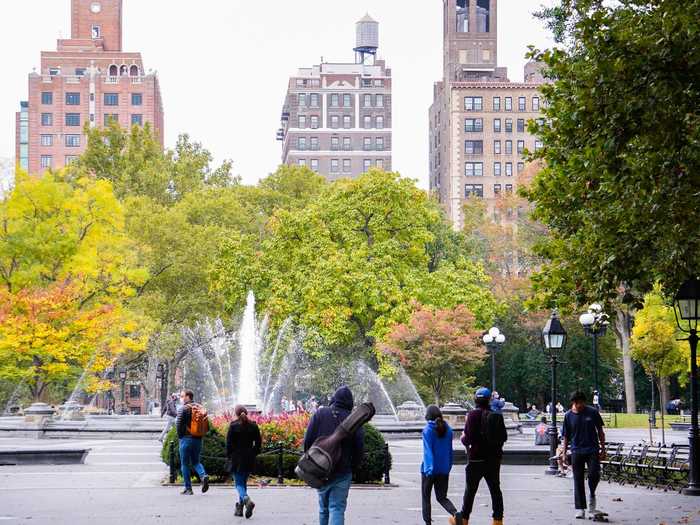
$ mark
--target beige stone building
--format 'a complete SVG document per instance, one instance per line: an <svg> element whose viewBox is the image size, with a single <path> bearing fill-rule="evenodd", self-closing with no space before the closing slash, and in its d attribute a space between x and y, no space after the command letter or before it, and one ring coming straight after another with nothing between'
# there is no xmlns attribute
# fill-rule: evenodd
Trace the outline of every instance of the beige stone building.
<svg viewBox="0 0 700 525"><path fill-rule="evenodd" d="M434 101L430 109L430 188L438 197L456 229L463 223L462 208L465 199L473 195L491 200L516 189L516 178L525 168L524 151L537 149L539 145L535 137L527 132L528 121L539 118L542 99L538 90L543 80L537 64L530 63L525 66L524 83L509 82L506 69L497 66L497 0L444 0L444 77L434 85Z"/></svg>

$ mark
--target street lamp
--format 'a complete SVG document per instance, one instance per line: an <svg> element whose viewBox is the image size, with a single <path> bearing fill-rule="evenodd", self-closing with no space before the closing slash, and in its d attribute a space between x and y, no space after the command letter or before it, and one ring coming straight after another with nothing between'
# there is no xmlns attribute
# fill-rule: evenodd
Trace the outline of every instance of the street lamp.
<svg viewBox="0 0 700 525"><path fill-rule="evenodd" d="M156 377L158 381L160 381L161 392L160 394L161 410L163 410L165 406L167 395L167 381L168 369L167 364L159 363L157 369Z"/></svg>
<svg viewBox="0 0 700 525"><path fill-rule="evenodd" d="M505 335L500 332L499 328L493 326L483 337L482 339L491 355L491 386L492 392L496 392L496 352L505 342Z"/></svg>
<svg viewBox="0 0 700 525"><path fill-rule="evenodd" d="M550 425L548 431L550 438L550 456L549 465L545 473L549 475L556 475L558 472L558 468L556 456L558 443L558 433L556 420L557 410L556 406L557 392L557 366L560 362L558 358L566 343L567 334L556 311L553 311L542 332L542 341L543 347L546 357L548 357L551 368L551 382Z"/></svg>
<svg viewBox="0 0 700 525"><path fill-rule="evenodd" d="M700 496L700 432L698 426L698 394L697 371L698 322L700 318L700 282L697 278L693 277L682 284L674 299L674 310L678 326L681 331L688 334L687 340L690 346L691 369L690 376L691 400L691 424L689 434L689 484L682 492L686 495Z"/></svg>
<svg viewBox="0 0 700 525"><path fill-rule="evenodd" d="M609 324L608 319L609 316L604 312L601 305L595 303L589 306L587 313L582 314L579 318L579 322L583 326L585 334L593 338L594 369L594 390L598 395L598 405L600 405L600 392L598 374L598 337L605 335Z"/></svg>
<svg viewBox="0 0 700 525"><path fill-rule="evenodd" d="M127 370L123 367L119 372L119 376L121 383L121 410L124 415L126 413L125 392L125 383L127 376Z"/></svg>

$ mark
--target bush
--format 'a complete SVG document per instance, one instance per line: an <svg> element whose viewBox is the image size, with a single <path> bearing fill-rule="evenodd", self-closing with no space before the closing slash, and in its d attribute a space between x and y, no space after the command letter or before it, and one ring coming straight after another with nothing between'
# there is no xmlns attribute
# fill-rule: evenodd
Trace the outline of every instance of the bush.
<svg viewBox="0 0 700 525"><path fill-rule="evenodd" d="M370 423L364 426L365 431L364 442L364 457L361 463L353 472L353 482L361 484L366 483L380 482L383 480L384 470L385 441L381 433L374 427ZM392 460L391 455L389 455L389 466L391 469Z"/></svg>
<svg viewBox="0 0 700 525"><path fill-rule="evenodd" d="M219 480L228 479L231 475L225 470L226 454L226 443L225 438L215 426L210 425L210 429L207 435L203 439L201 461L208 475ZM165 464L169 464L170 449L174 446L175 466L176 470L180 472L179 442L176 429L172 428L164 441L161 453L161 457Z"/></svg>
<svg viewBox="0 0 700 525"><path fill-rule="evenodd" d="M265 477L278 478L278 468L277 464L278 460L278 454L272 452L271 454L258 456L256 463L255 474L261 476ZM299 456L294 454L283 454L283 465L282 474L285 479L297 479L294 470L299 459Z"/></svg>

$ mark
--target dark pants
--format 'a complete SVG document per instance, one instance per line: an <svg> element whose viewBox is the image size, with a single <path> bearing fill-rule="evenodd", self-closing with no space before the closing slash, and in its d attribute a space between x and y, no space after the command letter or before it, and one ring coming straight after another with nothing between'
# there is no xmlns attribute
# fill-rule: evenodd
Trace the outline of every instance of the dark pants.
<svg viewBox="0 0 700 525"><path fill-rule="evenodd" d="M485 479L491 495L493 512L492 517L499 520L503 519L504 511L503 498L500 486L500 461L491 460L489 461L475 462L473 461L469 462L466 468L466 488L464 496L462 513L464 518L468 519L472 512L474 501L481 479Z"/></svg>
<svg viewBox="0 0 700 525"><path fill-rule="evenodd" d="M202 447L202 438L197 438L188 436L179 439L179 449L182 473L185 487L192 489L190 474L190 464L201 480L206 476L205 469L201 463L200 458Z"/></svg>
<svg viewBox="0 0 700 525"><path fill-rule="evenodd" d="M437 501L450 515L455 515L457 511L452 502L448 499L447 494L449 482L449 474L440 474L429 476L422 474L422 509L423 519L426 524L432 524L431 509L431 496L434 488Z"/></svg>
<svg viewBox="0 0 700 525"><path fill-rule="evenodd" d="M598 453L581 454L574 452L572 455L572 466L574 481L575 509L586 509L587 505L584 479L586 466L588 469L588 483L591 497L595 496L595 492L600 480L600 465Z"/></svg>

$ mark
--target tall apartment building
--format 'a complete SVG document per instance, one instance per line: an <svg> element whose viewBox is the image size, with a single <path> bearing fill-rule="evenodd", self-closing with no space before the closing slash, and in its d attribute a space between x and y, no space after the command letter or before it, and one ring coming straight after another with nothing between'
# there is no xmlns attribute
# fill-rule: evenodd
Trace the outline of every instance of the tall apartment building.
<svg viewBox="0 0 700 525"><path fill-rule="evenodd" d="M296 76L291 77L282 112L281 126L276 137L282 143L282 163L292 165L304 165L332 180L357 176L374 167L390 171L392 167L392 86L391 71L382 60L377 59L378 41L378 23L367 15L357 23L357 40L354 63L324 63L299 70Z"/></svg>
<svg viewBox="0 0 700 525"><path fill-rule="evenodd" d="M459 228L463 223L462 209L465 199L472 195L492 200L501 194L516 191L516 176L526 168L523 151L537 149L539 144L535 137L527 132L527 121L539 118L542 101L538 90L543 81L538 64L529 62L525 67L524 82L510 82L506 68L497 66L497 0L444 0L444 65L443 80L434 84L434 101L430 109L430 188L438 197L455 227Z"/></svg>
<svg viewBox="0 0 700 525"><path fill-rule="evenodd" d="M59 168L71 162L85 149L84 125L103 126L113 119L125 127L150 123L163 144L163 107L157 74L145 72L140 53L122 51L122 0L71 0L71 39L58 39L56 51L41 51L41 71L29 73L28 101L21 101L20 110L16 115L16 156L18 165L31 173L37 173L48 168Z"/></svg>

